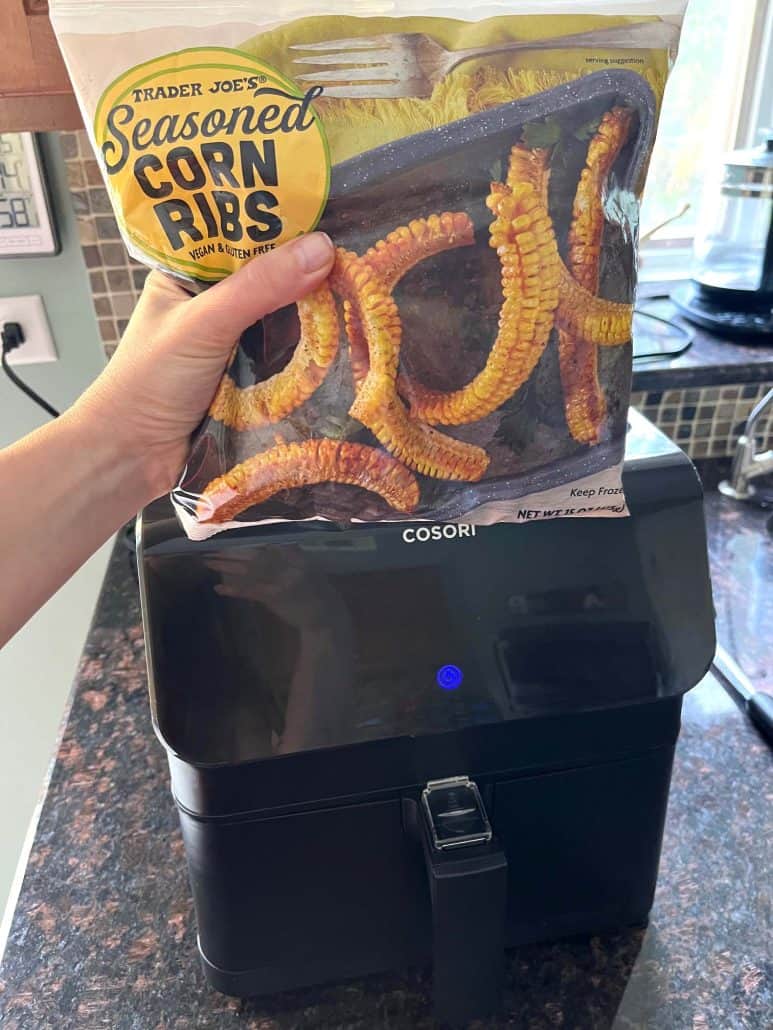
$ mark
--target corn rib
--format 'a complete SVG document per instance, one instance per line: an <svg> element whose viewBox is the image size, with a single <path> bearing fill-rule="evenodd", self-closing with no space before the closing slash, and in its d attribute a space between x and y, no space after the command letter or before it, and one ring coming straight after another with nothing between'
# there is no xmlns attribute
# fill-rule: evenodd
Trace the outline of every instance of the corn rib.
<svg viewBox="0 0 773 1030"><path fill-rule="evenodd" d="M608 177L628 137L633 113L630 109L616 107L604 114L597 131L589 144L585 166L581 174L574 202L568 244L568 267L575 281L591 293L597 294L599 289L600 257L604 226L604 195Z"/></svg>
<svg viewBox="0 0 773 1030"><path fill-rule="evenodd" d="M446 212L415 220L389 233L384 240L380 240L361 257L378 277L382 287L389 295L404 275L422 261L445 251L458 247L471 245L474 241L474 227L469 217L463 212ZM359 388L368 372L368 349L363 330L350 301L344 301L346 331L349 344L350 361L355 388Z"/></svg>
<svg viewBox="0 0 773 1030"><path fill-rule="evenodd" d="M332 482L356 486L379 495L398 512L414 511L419 501L419 488L415 477L398 461L378 449L359 444L322 438L281 445L256 455L214 480L204 489L197 507L197 515L200 522L220 523L228 521L248 508L263 502L280 491L326 482Z"/></svg>
<svg viewBox="0 0 773 1030"><path fill-rule="evenodd" d="M490 243L500 257L503 300L497 336L483 369L461 389L449 392L433 391L414 383L406 383L402 388L411 401L411 415L433 424L456 425L478 421L495 411L528 379L542 354L549 339L559 298L558 253L552 225L532 183L522 182L511 188L493 183L487 203L495 216L490 228Z"/></svg>
<svg viewBox="0 0 773 1030"><path fill-rule="evenodd" d="M559 304L556 316L556 326L572 335L581 335L586 339L601 346L615 346L628 343L631 337L632 305L604 300L596 296L594 291L576 281L559 256ZM546 217L548 212L549 161L550 151L544 148L530 150L521 143L511 149L507 183L511 187L519 182L527 182L535 188ZM600 145L594 148L594 154L600 157L608 151ZM608 131L605 126L604 140L608 140Z"/></svg>
<svg viewBox="0 0 773 1030"><path fill-rule="evenodd" d="M239 388L228 374L223 377L210 407L210 416L237 430L243 430L277 422L284 418L308 399L323 381L337 353L340 331L334 298L328 285L324 284L297 303L301 330L299 341L291 358L283 369L268 379L249 387Z"/></svg>
<svg viewBox="0 0 773 1030"><path fill-rule="evenodd" d="M627 138L632 118L631 110L616 107L604 115L597 131L590 143L574 202L568 242L568 261L571 274L578 283L594 295L599 291L601 249L604 229L604 192L609 174ZM594 445L599 442L606 413L606 400L599 380L597 346L562 329L559 333L559 363L567 425L571 435L577 442Z"/></svg>
<svg viewBox="0 0 773 1030"><path fill-rule="evenodd" d="M345 251L340 251L331 278L334 289L347 301L367 343L370 366L358 389L350 414L368 428L388 451L411 468L427 476L452 480L475 481L481 478L489 464L489 458L484 450L440 433L410 416L395 390L402 329L396 305L368 263Z"/></svg>

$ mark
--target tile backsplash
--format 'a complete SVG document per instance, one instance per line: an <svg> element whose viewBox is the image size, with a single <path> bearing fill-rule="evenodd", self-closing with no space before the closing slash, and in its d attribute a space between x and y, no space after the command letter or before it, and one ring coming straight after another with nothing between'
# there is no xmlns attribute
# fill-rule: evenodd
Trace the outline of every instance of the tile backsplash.
<svg viewBox="0 0 773 1030"><path fill-rule="evenodd" d="M690 389L667 389L661 392L641 392L632 394L631 403L689 454L692 459L731 456L753 408L773 386L773 382L762 383L698 387ZM773 408L764 415L759 424L758 445L762 448L773 446Z"/></svg>
<svg viewBox="0 0 773 1030"><path fill-rule="evenodd" d="M59 133L84 259L88 269L95 312L107 357L112 355L138 299L148 270L130 258L122 242L110 200L86 133L82 131Z"/></svg>
<svg viewBox="0 0 773 1030"><path fill-rule="evenodd" d="M138 299L148 270L130 258L122 242L107 191L85 131L61 132L60 136L85 262L88 268L95 312L107 357L112 355ZM724 457L732 454L737 440L754 405L773 384L711 386L633 393L631 402L693 458ZM760 446L773 446L773 410L760 425Z"/></svg>

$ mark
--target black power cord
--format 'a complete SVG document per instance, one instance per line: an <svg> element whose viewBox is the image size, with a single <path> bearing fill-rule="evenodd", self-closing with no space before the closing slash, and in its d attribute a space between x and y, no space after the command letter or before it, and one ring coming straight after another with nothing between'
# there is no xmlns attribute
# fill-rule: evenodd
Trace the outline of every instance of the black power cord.
<svg viewBox="0 0 773 1030"><path fill-rule="evenodd" d="M633 362L656 359L657 358L670 359L678 357L685 353L692 347L695 334L670 318L661 316L637 306L634 311L634 315L665 327L680 341L671 349L655 349L651 352L634 350ZM645 300L656 300L661 298L645 298ZM634 339L636 334L634 329Z"/></svg>
<svg viewBox="0 0 773 1030"><path fill-rule="evenodd" d="M4 372L15 386L47 412L51 417L56 418L60 413L21 379L10 366L7 359L8 353L22 345L25 339L22 328L18 322L6 322L0 331L0 339L2 343L0 350L0 363Z"/></svg>

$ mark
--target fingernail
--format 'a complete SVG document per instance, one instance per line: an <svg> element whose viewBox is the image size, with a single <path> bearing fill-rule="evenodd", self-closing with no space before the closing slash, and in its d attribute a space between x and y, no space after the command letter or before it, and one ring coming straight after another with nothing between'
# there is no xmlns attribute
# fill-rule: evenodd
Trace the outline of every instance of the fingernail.
<svg viewBox="0 0 773 1030"><path fill-rule="evenodd" d="M308 274L312 273L329 264L332 256L333 246L331 239L324 232L315 232L300 237L294 245L297 258L302 271Z"/></svg>

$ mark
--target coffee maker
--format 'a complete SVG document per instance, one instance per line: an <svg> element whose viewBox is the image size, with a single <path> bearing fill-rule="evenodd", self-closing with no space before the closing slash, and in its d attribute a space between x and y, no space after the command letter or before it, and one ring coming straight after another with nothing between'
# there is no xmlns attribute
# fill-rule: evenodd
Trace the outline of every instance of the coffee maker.
<svg viewBox="0 0 773 1030"><path fill-rule="evenodd" d="M726 157L718 192L713 185L707 193L696 238L691 281L677 287L672 296L674 302L685 317L699 326L745 342L767 342L773 334L773 133L765 130L763 142L757 148L732 152Z"/></svg>
<svg viewBox="0 0 773 1030"><path fill-rule="evenodd" d="M715 647L700 480L686 455L644 419L631 411L623 480L631 518L537 521L523 525L285 523L239 530L199 543L185 538L167 501L151 504L139 521L138 550L153 719L167 756L188 859L204 970L215 989L247 997L430 962L438 1019L457 1024L492 1012L497 1007L505 950L525 943L646 923L654 894L682 697L707 672Z"/></svg>

